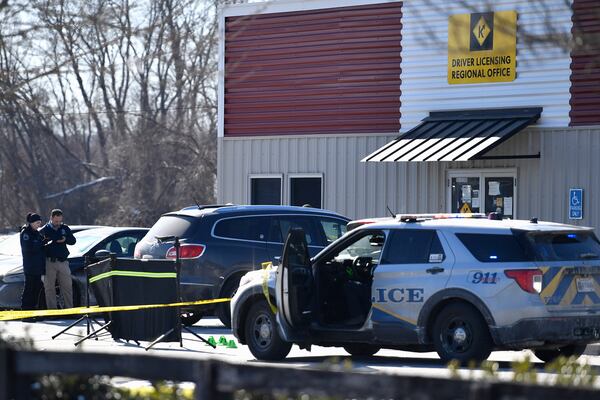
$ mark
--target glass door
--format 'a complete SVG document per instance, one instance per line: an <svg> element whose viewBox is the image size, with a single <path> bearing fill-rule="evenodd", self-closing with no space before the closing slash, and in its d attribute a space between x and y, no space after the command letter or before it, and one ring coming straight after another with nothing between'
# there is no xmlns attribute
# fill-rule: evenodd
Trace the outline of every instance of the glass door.
<svg viewBox="0 0 600 400"><path fill-rule="evenodd" d="M457 176L451 178L451 213L480 213L480 176Z"/></svg>
<svg viewBox="0 0 600 400"><path fill-rule="evenodd" d="M485 213L488 214L492 212L496 212L500 214L505 218L509 218L514 219L514 207L515 177L503 177L485 176Z"/></svg>
<svg viewBox="0 0 600 400"><path fill-rule="evenodd" d="M448 171L448 194L447 198L449 203L448 212L455 213L483 213L488 214L493 212L501 213L504 218L516 219L516 170L509 169L505 170L474 170Z"/></svg>

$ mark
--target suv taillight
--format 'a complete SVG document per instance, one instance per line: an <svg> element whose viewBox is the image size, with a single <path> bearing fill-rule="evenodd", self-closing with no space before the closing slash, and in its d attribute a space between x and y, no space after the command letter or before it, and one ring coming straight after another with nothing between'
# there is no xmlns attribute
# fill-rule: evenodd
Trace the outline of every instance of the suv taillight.
<svg viewBox="0 0 600 400"><path fill-rule="evenodd" d="M529 293L541 293L542 289L542 272L538 269L513 269L503 271L508 278L514 279L521 289Z"/></svg>
<svg viewBox="0 0 600 400"><path fill-rule="evenodd" d="M206 246L199 244L180 244L180 259L189 259L198 258L202 256L205 250ZM170 247L166 254L166 259L176 259L176 251L175 247Z"/></svg>

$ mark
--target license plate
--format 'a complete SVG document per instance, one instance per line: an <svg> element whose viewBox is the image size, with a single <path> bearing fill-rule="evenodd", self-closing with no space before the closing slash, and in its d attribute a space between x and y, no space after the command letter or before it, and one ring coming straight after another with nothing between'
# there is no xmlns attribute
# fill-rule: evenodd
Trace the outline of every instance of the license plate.
<svg viewBox="0 0 600 400"><path fill-rule="evenodd" d="M576 279L577 291L581 293L585 293L594 292L595 290L594 279L592 278L578 278Z"/></svg>

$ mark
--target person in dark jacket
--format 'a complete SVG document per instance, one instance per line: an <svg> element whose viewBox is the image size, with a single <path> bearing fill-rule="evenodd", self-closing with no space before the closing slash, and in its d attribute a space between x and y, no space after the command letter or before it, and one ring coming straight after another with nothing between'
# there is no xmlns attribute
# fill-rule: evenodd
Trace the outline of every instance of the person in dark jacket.
<svg viewBox="0 0 600 400"><path fill-rule="evenodd" d="M57 309L57 303L55 287L57 281L65 308L73 308L73 295L71 273L68 261L69 251L66 245L72 245L76 243L76 240L68 226L63 223L63 212L59 209L54 209L51 213L51 220L41 229L41 233L48 242L46 245L46 272L44 280L46 303L48 309Z"/></svg>
<svg viewBox="0 0 600 400"><path fill-rule="evenodd" d="M27 213L27 224L22 227L20 233L20 242L23 261L23 267L25 278L25 282L22 297L22 310L31 310L37 308L40 293L42 290L42 277L45 273L45 267L46 261L45 256L44 241L43 237L38 230L41 225L41 216L35 213Z"/></svg>

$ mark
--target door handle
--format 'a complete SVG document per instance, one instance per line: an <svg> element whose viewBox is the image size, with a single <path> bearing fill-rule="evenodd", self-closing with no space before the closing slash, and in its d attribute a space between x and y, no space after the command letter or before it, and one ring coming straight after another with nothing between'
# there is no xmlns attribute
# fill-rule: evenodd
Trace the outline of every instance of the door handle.
<svg viewBox="0 0 600 400"><path fill-rule="evenodd" d="M434 268L430 268L426 269L426 273L435 274L444 272L444 268L438 267L432 267Z"/></svg>

